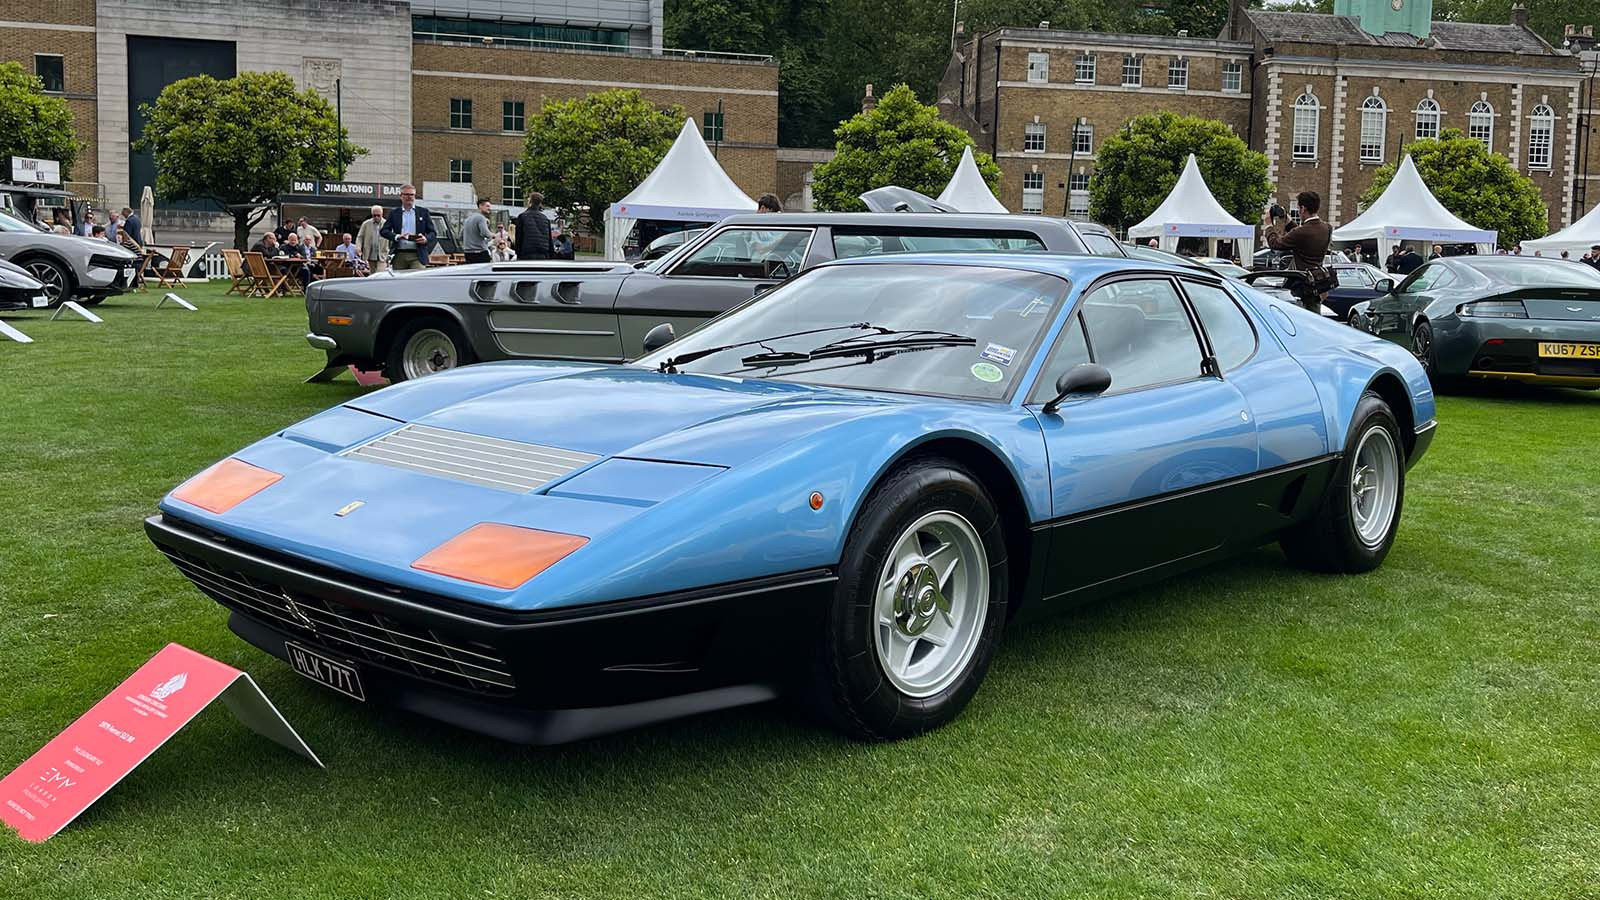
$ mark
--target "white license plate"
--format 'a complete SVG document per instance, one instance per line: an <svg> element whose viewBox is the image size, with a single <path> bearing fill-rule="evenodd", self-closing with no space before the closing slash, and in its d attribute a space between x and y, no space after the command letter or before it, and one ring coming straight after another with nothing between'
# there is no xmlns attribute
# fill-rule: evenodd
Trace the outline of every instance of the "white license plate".
<svg viewBox="0 0 1600 900"><path fill-rule="evenodd" d="M291 667L298 673L307 678L357 700L366 700L357 669L349 663L331 658L291 641L286 641L285 646Z"/></svg>
<svg viewBox="0 0 1600 900"><path fill-rule="evenodd" d="M39 295L31 298L31 303L33 308L47 308L49 302L48 297L44 295Z"/></svg>

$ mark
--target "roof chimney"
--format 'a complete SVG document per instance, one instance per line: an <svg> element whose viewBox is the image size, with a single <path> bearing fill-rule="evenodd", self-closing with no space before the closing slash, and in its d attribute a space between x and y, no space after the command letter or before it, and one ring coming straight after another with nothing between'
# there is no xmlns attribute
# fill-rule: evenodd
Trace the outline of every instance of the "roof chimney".
<svg viewBox="0 0 1600 900"><path fill-rule="evenodd" d="M1528 27L1528 9L1526 5L1518 1L1511 6L1510 19L1511 24L1524 28Z"/></svg>
<svg viewBox="0 0 1600 900"><path fill-rule="evenodd" d="M861 105L862 113L864 114L872 112L876 105L876 101L873 95L873 88L871 82L865 85L865 93Z"/></svg>

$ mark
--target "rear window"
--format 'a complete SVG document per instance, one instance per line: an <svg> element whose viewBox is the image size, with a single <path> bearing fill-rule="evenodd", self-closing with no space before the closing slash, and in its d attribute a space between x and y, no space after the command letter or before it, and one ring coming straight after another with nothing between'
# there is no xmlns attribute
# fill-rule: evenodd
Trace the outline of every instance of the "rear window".
<svg viewBox="0 0 1600 900"><path fill-rule="evenodd" d="M1600 273L1586 264L1558 259L1491 257L1491 261L1462 263L1478 273L1491 279L1520 287L1570 287L1590 289L1600 288Z"/></svg>
<svg viewBox="0 0 1600 900"><path fill-rule="evenodd" d="M1080 232L1083 241L1090 252L1095 255L1117 257L1124 257L1125 255L1117 241L1109 236L1090 232Z"/></svg>
<svg viewBox="0 0 1600 900"><path fill-rule="evenodd" d="M970 231L867 229L856 230L835 228L833 234L835 257L840 259L900 252L1040 252L1046 249L1044 242L1034 233L1022 231L974 232Z"/></svg>

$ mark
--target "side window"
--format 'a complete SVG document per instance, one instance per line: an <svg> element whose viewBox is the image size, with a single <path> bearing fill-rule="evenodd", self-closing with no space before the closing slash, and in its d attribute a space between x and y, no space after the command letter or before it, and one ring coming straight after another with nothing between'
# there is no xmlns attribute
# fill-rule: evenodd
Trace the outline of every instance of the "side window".
<svg viewBox="0 0 1600 900"><path fill-rule="evenodd" d="M898 252L1037 252L1046 250L1044 243L1037 235L1027 232L995 232L991 233L920 231L892 231L881 229L870 231L851 231L835 228L833 233L835 258L842 259L859 256Z"/></svg>
<svg viewBox="0 0 1600 900"><path fill-rule="evenodd" d="M1114 282L1093 291L1085 300L1080 312L1095 361L1107 367L1112 375L1111 392L1121 392L1200 377L1201 347L1173 283L1165 279L1139 279Z"/></svg>
<svg viewBox="0 0 1600 900"><path fill-rule="evenodd" d="M1444 273L1444 267L1436 265L1425 265L1412 274L1398 290L1402 293L1416 293L1428 290L1434 287Z"/></svg>
<svg viewBox="0 0 1600 900"><path fill-rule="evenodd" d="M681 262L671 274L684 275L762 279L781 276L785 267L788 275L798 274L812 235L812 230L782 229L730 228L720 233Z"/></svg>
<svg viewBox="0 0 1600 900"><path fill-rule="evenodd" d="M1201 321L1221 370L1225 373L1242 364L1255 354L1257 338L1250 321L1221 287L1184 280L1184 287Z"/></svg>
<svg viewBox="0 0 1600 900"><path fill-rule="evenodd" d="M1055 397L1055 383L1061 375L1077 365L1091 362L1090 355L1079 316L1073 316L1069 321L1058 338L1045 365L1042 369L1029 398L1029 403L1046 403Z"/></svg>
<svg viewBox="0 0 1600 900"><path fill-rule="evenodd" d="M1083 232L1080 236L1090 252L1095 255L1117 257L1125 256L1117 241L1108 236L1092 232Z"/></svg>
<svg viewBox="0 0 1600 900"><path fill-rule="evenodd" d="M1335 267L1335 271L1342 286L1371 288L1374 282L1370 273L1364 268L1353 266L1347 267Z"/></svg>

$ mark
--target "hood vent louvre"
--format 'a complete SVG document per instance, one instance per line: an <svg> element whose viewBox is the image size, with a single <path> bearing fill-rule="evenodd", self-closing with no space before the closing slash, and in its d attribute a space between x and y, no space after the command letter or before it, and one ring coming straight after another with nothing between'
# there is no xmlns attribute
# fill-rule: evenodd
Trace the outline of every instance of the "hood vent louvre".
<svg viewBox="0 0 1600 900"><path fill-rule="evenodd" d="M415 424L408 425L345 451L339 455L516 493L526 493L558 479L599 459L596 455L550 447L505 440Z"/></svg>

